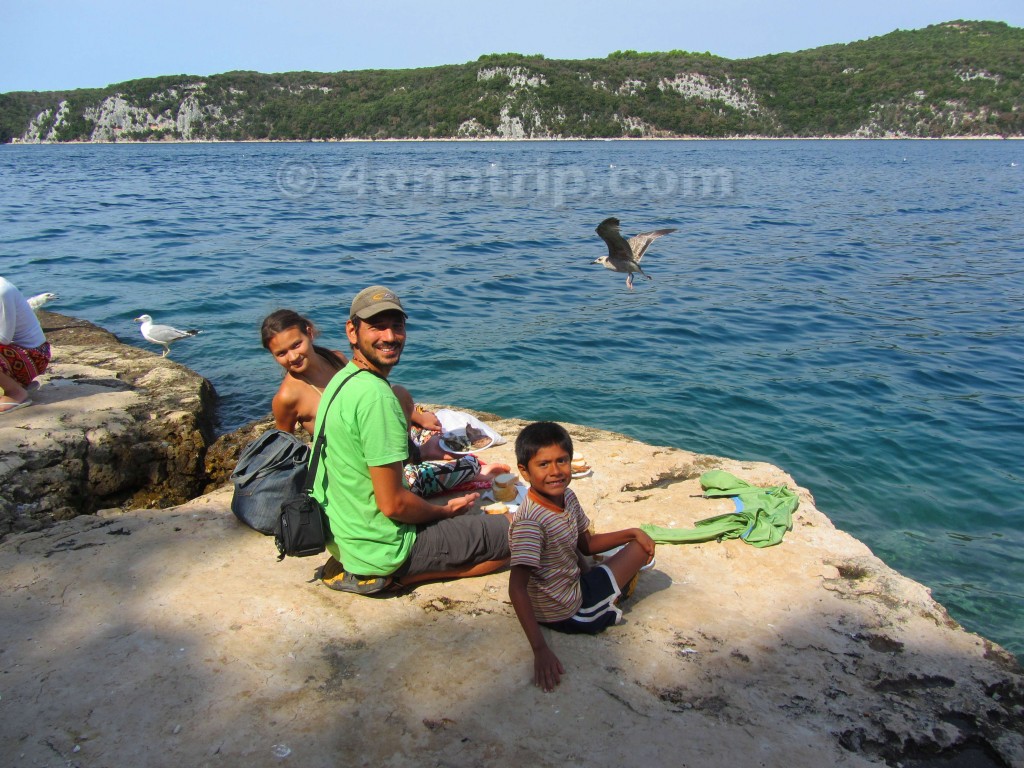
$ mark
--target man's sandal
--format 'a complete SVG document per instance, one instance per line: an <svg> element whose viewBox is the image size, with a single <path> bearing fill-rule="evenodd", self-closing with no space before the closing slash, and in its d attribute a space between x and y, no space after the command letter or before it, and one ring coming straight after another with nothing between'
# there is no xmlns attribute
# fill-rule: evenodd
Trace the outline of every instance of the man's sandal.
<svg viewBox="0 0 1024 768"><path fill-rule="evenodd" d="M385 590L393 583L390 576L366 577L344 571L342 564L332 557L321 567L319 575L321 581L328 587L335 590L365 595L373 594Z"/></svg>
<svg viewBox="0 0 1024 768"><path fill-rule="evenodd" d="M330 588L339 591L347 592L364 595L374 594L385 590L391 583L390 577L383 576L373 577L363 577L348 572L344 572L338 576L328 579L322 579L323 583Z"/></svg>

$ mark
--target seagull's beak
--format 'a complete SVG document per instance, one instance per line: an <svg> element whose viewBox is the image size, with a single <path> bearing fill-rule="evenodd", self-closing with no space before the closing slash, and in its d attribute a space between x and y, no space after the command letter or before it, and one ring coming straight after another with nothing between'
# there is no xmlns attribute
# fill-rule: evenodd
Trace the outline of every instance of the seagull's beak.
<svg viewBox="0 0 1024 768"><path fill-rule="evenodd" d="M134 318L133 322L140 323L142 322L142 318L140 317L136 317L138 318Z"/></svg>

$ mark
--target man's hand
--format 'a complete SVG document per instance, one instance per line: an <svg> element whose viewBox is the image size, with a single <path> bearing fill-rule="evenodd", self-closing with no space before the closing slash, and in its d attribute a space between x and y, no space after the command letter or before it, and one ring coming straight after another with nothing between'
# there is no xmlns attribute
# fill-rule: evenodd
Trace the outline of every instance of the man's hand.
<svg viewBox="0 0 1024 768"><path fill-rule="evenodd" d="M534 651L534 684L545 692L551 692L560 682L560 678L565 672L561 662L546 644Z"/></svg>
<svg viewBox="0 0 1024 768"><path fill-rule="evenodd" d="M473 493L451 499L444 505L433 503L414 494L402 484L403 470L402 462L397 461L387 465L369 467L370 475L378 508L388 518L404 523L416 525L431 522L465 513L479 497L479 493Z"/></svg>

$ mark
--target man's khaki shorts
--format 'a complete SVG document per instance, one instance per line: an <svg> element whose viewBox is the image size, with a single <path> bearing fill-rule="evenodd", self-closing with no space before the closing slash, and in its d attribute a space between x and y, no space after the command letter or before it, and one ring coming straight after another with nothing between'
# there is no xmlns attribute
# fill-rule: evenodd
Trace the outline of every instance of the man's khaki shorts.
<svg viewBox="0 0 1024 768"><path fill-rule="evenodd" d="M391 575L400 580L404 577L436 572L450 571L489 561L508 559L510 555L508 537L509 521L507 515L469 514L417 526L417 536L408 559Z"/></svg>

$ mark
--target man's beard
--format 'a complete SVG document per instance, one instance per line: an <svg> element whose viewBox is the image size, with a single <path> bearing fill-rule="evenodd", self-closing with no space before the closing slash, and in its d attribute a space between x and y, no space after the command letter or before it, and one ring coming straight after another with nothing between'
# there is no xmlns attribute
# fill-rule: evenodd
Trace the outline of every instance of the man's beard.
<svg viewBox="0 0 1024 768"><path fill-rule="evenodd" d="M393 356L382 357L379 351L370 343L366 342L362 339L358 339L356 348L362 358L368 362L375 368L381 372L386 374L399 362L400 356L404 345L399 343L393 346L397 346L397 354Z"/></svg>

